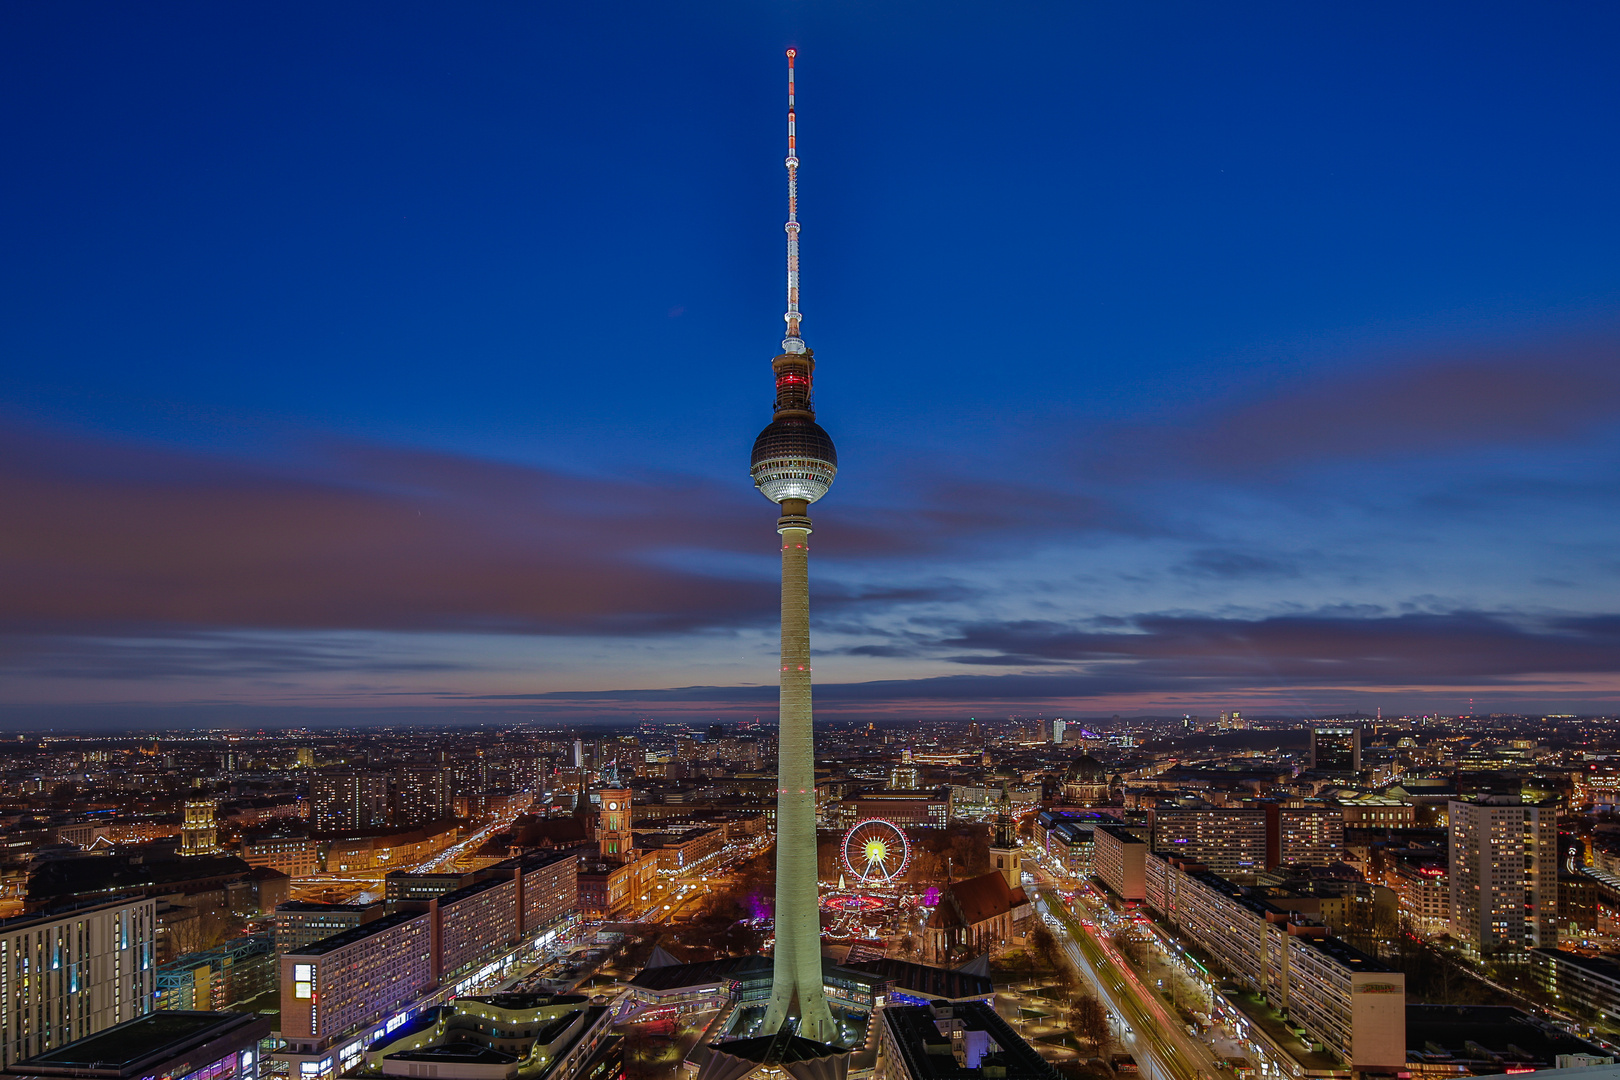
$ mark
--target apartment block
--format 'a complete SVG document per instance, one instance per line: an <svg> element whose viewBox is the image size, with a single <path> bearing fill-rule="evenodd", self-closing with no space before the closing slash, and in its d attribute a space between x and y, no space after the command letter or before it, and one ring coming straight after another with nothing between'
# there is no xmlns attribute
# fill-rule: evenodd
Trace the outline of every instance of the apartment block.
<svg viewBox="0 0 1620 1080"><path fill-rule="evenodd" d="M1535 948L1530 954L1534 975L1546 991L1558 995L1567 1002L1584 1009L1601 1020L1612 1020L1620 1016L1620 965L1610 956L1591 957L1549 948Z"/></svg>
<svg viewBox="0 0 1620 1080"><path fill-rule="evenodd" d="M311 780L311 826L319 834L343 834L385 828L388 824L389 784L386 774L344 769L319 772Z"/></svg>
<svg viewBox="0 0 1620 1080"><path fill-rule="evenodd" d="M518 905L520 879L511 877L474 883L430 901L439 915L435 946L435 974L451 979L477 964L492 945L516 942L521 912Z"/></svg>
<svg viewBox="0 0 1620 1080"><path fill-rule="evenodd" d="M1326 934L1326 929L1223 878L1196 862L1156 853L1147 860L1147 901L1237 979L1285 1011L1317 1041L1353 1068L1398 1068L1406 1062L1404 975Z"/></svg>
<svg viewBox="0 0 1620 1080"><path fill-rule="evenodd" d="M1449 872L1452 932L1474 956L1521 955L1533 948L1556 946L1557 886L1557 814L1551 806L1525 805L1519 796L1499 795L1469 801L1449 800Z"/></svg>
<svg viewBox="0 0 1620 1080"><path fill-rule="evenodd" d="M297 952L318 941L346 932L386 914L386 906L380 903L365 905L334 904L304 901L287 901L275 906L273 923L273 940L275 952L281 954Z"/></svg>
<svg viewBox="0 0 1620 1080"><path fill-rule="evenodd" d="M88 902L0 920L0 1066L7 1066L149 1013L156 988L156 901L148 897Z"/></svg>
<svg viewBox="0 0 1620 1080"><path fill-rule="evenodd" d="M433 919L429 912L398 912L281 956L281 1030L292 1052L317 1052L331 1037L370 1024L394 1010L407 1006L433 985L432 960Z"/></svg>
<svg viewBox="0 0 1620 1080"><path fill-rule="evenodd" d="M1339 807L1322 805L1290 806L1277 806L1275 853L1267 859L1271 865L1290 866L1326 866L1342 860L1345 854L1344 817Z"/></svg>
<svg viewBox="0 0 1620 1080"><path fill-rule="evenodd" d="M509 958L518 944L560 924L577 906L577 855L549 852L517 857L476 872L465 886L289 952L280 959L282 1030L289 1047L280 1055L302 1080L324 1080L353 1066L368 1044L392 1032L428 991L454 991L482 966Z"/></svg>
<svg viewBox="0 0 1620 1080"><path fill-rule="evenodd" d="M449 818L452 814L453 782L450 769L442 764L415 764L398 767L394 776L394 807L396 824L408 826L422 826Z"/></svg>
<svg viewBox="0 0 1620 1080"><path fill-rule="evenodd" d="M1194 859L1222 874L1254 874L1268 867L1267 808L1258 807L1176 807L1157 811L1154 818L1153 851Z"/></svg>

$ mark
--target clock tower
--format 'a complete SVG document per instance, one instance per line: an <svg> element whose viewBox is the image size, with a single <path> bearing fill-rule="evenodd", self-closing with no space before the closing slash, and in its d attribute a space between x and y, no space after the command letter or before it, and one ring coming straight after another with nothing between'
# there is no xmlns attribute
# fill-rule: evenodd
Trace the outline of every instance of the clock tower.
<svg viewBox="0 0 1620 1080"><path fill-rule="evenodd" d="M600 813L598 819L597 838L601 857L629 863L633 858L633 842L631 799L632 792L629 788L613 787L600 790Z"/></svg>

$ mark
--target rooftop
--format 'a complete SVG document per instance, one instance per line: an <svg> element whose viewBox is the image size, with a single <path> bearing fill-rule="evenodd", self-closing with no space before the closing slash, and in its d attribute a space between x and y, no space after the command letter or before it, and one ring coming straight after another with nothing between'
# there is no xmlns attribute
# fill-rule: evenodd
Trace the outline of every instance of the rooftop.
<svg viewBox="0 0 1620 1080"><path fill-rule="evenodd" d="M303 956L318 956L330 953L415 919L423 918L425 913L413 911L404 911L394 913L320 940L288 955Z"/></svg>
<svg viewBox="0 0 1620 1080"><path fill-rule="evenodd" d="M1608 1052L1523 1011L1509 1006L1464 1006L1408 1004L1406 1008L1408 1058L1420 1061L1468 1061L1551 1066L1558 1055L1582 1053L1609 1057Z"/></svg>
<svg viewBox="0 0 1620 1080"><path fill-rule="evenodd" d="M98 1033L12 1065L12 1072L52 1074L138 1075L153 1072L153 1067L180 1057L222 1037L234 1036L249 1047L269 1032L270 1021L255 1014L162 1010L114 1026Z"/></svg>
<svg viewBox="0 0 1620 1080"><path fill-rule="evenodd" d="M120 906L142 899L136 895L109 898L103 897L58 905L37 911L13 916L0 920L0 933L6 933L26 928L37 923L49 922L73 913L84 914L99 909Z"/></svg>
<svg viewBox="0 0 1620 1080"><path fill-rule="evenodd" d="M631 980L631 986L661 992L683 987L703 985L741 978L768 978L773 969L773 960L762 956L750 955L739 957L731 957L696 963L671 965L644 969Z"/></svg>
<svg viewBox="0 0 1620 1080"><path fill-rule="evenodd" d="M1008 1080L1057 1080L1057 1071L1007 1025L991 1006L979 1001L960 1003L939 1003L935 1006L890 1006L885 1009L884 1016L911 1077L944 1080L982 1076L990 1068L999 1068ZM936 1022L935 1008L949 1008L949 1018L968 1030L985 1032L995 1045L979 1059L977 1069L959 1063L952 1047L952 1039L940 1030Z"/></svg>
<svg viewBox="0 0 1620 1080"><path fill-rule="evenodd" d="M888 982L897 990L933 998L963 999L987 995L992 992L992 981L989 977L958 970L945 969L892 958L845 964L844 967L872 974Z"/></svg>

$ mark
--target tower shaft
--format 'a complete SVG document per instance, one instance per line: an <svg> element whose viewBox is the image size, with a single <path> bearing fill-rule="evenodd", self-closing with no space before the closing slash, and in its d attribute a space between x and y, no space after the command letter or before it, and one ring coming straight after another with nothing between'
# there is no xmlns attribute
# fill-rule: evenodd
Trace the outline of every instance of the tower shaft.
<svg viewBox="0 0 1620 1080"><path fill-rule="evenodd" d="M777 527L782 539L781 660L776 861L775 945L772 990L763 1030L776 1031L791 1015L800 1017L799 1035L816 1041L833 1042L838 1030L826 1001L822 974L818 885L808 587L808 537L811 523L807 516L784 514Z"/></svg>

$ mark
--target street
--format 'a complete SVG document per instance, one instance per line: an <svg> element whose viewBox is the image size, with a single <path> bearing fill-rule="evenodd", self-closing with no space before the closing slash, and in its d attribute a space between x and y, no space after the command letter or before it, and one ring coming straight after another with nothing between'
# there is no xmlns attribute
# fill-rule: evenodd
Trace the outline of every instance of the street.
<svg viewBox="0 0 1620 1080"><path fill-rule="evenodd" d="M1211 1052L1204 1044L1188 1035L1178 1019L1136 976L1128 964L1100 934L1077 918L1048 879L1037 884L1037 912L1053 914L1063 929L1060 939L1079 970L1095 984L1100 998L1125 1025L1120 1033L1131 1049L1144 1076L1150 1080L1210 1080L1220 1075ZM1033 867L1038 878L1048 877L1043 870Z"/></svg>

